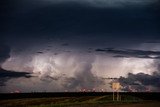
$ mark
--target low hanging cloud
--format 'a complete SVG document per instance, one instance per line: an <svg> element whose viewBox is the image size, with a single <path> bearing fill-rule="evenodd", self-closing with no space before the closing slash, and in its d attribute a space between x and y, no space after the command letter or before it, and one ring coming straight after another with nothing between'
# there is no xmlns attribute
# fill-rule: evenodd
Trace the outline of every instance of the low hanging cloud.
<svg viewBox="0 0 160 107"><path fill-rule="evenodd" d="M119 81L123 87L122 91L123 90L128 91L134 90L135 91L145 91L149 89L150 88L155 88L150 90L158 91L160 88L160 83L159 85L160 79L160 73L156 72L155 72L151 75L143 73L133 74L134 73L130 73L129 72L128 77L121 77L120 76Z"/></svg>
<svg viewBox="0 0 160 107"><path fill-rule="evenodd" d="M0 86L5 86L5 82L6 82L11 79L15 78L26 77L24 78L29 78L32 77L28 74L30 73L22 72L9 71L1 69L0 70Z"/></svg>
<svg viewBox="0 0 160 107"><path fill-rule="evenodd" d="M122 58L120 57L128 58L132 57L139 58L143 58L156 59L160 59L160 51L151 51L141 50L127 49L118 49L110 48L107 48L103 49L97 49L94 51L101 52L109 53L113 54L113 57L118 57Z"/></svg>

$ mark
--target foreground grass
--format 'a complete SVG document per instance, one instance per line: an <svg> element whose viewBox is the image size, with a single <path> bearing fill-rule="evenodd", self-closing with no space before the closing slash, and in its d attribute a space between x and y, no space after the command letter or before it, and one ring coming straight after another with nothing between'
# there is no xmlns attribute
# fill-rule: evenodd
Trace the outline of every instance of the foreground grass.
<svg viewBox="0 0 160 107"><path fill-rule="evenodd" d="M108 104L96 104L98 103L94 104L78 104L72 105L74 104L68 105L47 105L33 106L29 106L32 107L159 107L160 106L160 102L140 102L142 103L138 102L140 103L130 103L124 104L126 103L122 103L118 104L120 103Z"/></svg>
<svg viewBox="0 0 160 107"><path fill-rule="evenodd" d="M45 98L34 98L22 99L4 100L0 101L0 106L3 107L102 107L107 105L107 107L109 107L115 105L133 104L144 103L144 101L138 98L137 98L130 96L124 96L122 97L122 101L118 101L114 102L112 100L112 96L108 95L109 96L92 96L74 97L63 97Z"/></svg>

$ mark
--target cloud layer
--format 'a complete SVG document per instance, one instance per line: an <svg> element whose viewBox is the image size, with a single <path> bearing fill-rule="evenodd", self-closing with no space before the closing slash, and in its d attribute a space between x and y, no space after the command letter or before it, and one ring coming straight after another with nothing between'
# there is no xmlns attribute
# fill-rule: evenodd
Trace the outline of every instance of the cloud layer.
<svg viewBox="0 0 160 107"><path fill-rule="evenodd" d="M159 59L160 57L160 51L151 51L141 50L127 49L121 49L107 48L109 49L105 48L107 49L97 49L94 51L100 52L104 52L114 54L116 55L113 57L123 57L121 58L125 57L123 58L127 57L126 58L132 57L139 58L146 58L155 59Z"/></svg>
<svg viewBox="0 0 160 107"><path fill-rule="evenodd" d="M80 0L82 1L76 0L47 0L48 2L57 3L82 3L86 5L89 5L99 7L118 7L130 5L146 5L154 3L158 1L159 0ZM40 0L42 1L44 0Z"/></svg>

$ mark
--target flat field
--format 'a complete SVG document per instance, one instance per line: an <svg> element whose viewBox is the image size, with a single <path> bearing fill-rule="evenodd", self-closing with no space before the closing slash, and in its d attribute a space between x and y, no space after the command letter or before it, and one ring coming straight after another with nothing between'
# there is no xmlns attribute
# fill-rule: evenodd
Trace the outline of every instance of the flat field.
<svg viewBox="0 0 160 107"><path fill-rule="evenodd" d="M159 93L135 93L120 93L121 99L121 101L112 101L112 93L20 93L16 94L0 94L0 107L158 107L160 106L160 102L158 97L157 97L157 101L156 98L155 97L157 96L159 96ZM155 98L155 99L151 99L154 98Z"/></svg>

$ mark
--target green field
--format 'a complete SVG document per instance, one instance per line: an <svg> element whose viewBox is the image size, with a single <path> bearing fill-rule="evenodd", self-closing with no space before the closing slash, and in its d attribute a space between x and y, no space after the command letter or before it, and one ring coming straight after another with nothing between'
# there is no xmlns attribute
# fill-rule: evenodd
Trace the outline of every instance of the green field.
<svg viewBox="0 0 160 107"><path fill-rule="evenodd" d="M123 96L121 100L122 101L112 101L112 96L110 95L107 95L103 96L91 96L73 97L62 97L44 98L27 98L19 99L1 100L0 103L1 107L158 107L159 104L160 106L160 102L146 101L143 100L135 97L129 96Z"/></svg>

